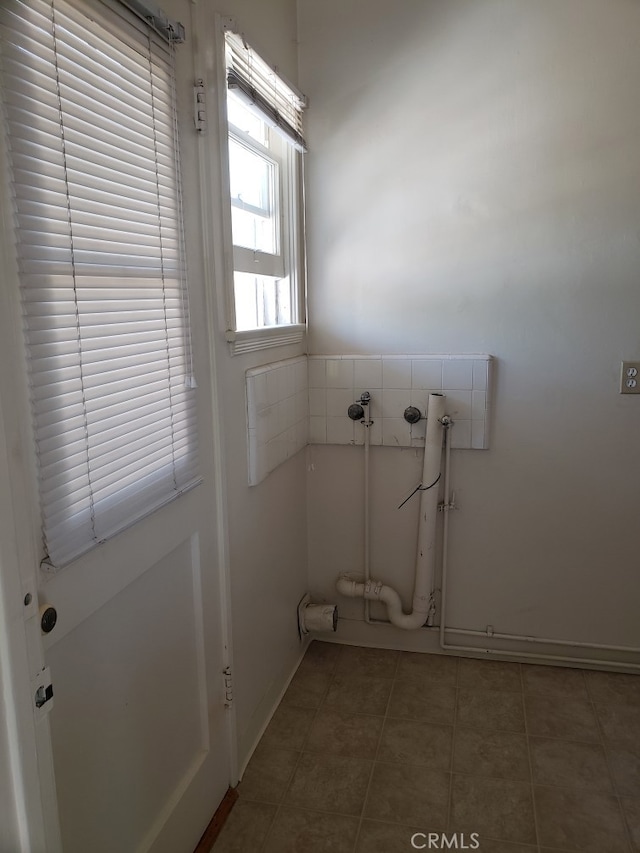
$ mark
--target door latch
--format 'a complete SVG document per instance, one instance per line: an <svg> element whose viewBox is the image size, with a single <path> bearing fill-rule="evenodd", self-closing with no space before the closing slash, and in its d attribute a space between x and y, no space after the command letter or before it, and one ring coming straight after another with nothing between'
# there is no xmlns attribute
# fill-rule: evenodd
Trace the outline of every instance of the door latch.
<svg viewBox="0 0 640 853"><path fill-rule="evenodd" d="M53 687L51 675L49 667L44 667L33 681L35 713L37 719L50 711L53 706Z"/></svg>

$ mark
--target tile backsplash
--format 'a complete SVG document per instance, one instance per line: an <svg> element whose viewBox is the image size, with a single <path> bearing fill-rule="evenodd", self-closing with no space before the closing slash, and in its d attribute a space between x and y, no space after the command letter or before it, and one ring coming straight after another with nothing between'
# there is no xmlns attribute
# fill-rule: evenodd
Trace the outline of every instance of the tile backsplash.
<svg viewBox="0 0 640 853"><path fill-rule="evenodd" d="M347 417L347 409L365 390L371 393L370 414L373 421L370 437L372 445L407 447L425 445L426 415L429 392L442 392L447 398L446 410L454 422L451 435L453 449L484 449L488 448L492 356L480 354L446 355L303 356L248 370L246 376L248 430L249 484L256 485L272 470L307 444L363 444L365 427ZM411 405L419 409L423 417L417 424L410 425L403 418L404 410Z"/></svg>
<svg viewBox="0 0 640 853"><path fill-rule="evenodd" d="M307 356L273 363L246 371L249 485L256 485L278 466L308 444L308 379Z"/></svg>
<svg viewBox="0 0 640 853"><path fill-rule="evenodd" d="M360 444L364 442L364 428L347 417L347 407L365 391L371 393L370 415L374 423L371 429L371 444L405 447L424 445L429 392L442 392L447 398L446 412L453 418L452 449L486 449L488 445L488 417L490 400L492 356L479 354L447 355L351 356L309 356L309 385L310 443ZM419 409L424 418L411 426L403 418L404 410L411 405Z"/></svg>

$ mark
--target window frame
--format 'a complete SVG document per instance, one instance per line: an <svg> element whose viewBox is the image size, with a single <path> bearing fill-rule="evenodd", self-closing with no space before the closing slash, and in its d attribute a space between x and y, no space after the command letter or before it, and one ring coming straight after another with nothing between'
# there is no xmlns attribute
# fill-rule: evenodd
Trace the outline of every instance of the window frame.
<svg viewBox="0 0 640 853"><path fill-rule="evenodd" d="M229 163L229 136L240 136L229 122L227 106L228 96L225 34L229 32L238 34L240 30L234 18L217 16L217 40L219 48L218 74L221 81L219 103L219 115L222 203L222 231L224 243L225 271L225 338L233 355L302 342L306 335L306 269L304 215L304 166L302 153L284 139L281 144L283 154L280 167L280 235L284 277L288 277L291 306L291 323L241 330L237 329L234 278L235 271L245 271L236 267L236 257L244 252L237 252L233 242L231 218L232 214ZM269 268L270 261L261 258L262 253L256 253L258 263L264 271ZM263 54L252 40L251 47L264 58ZM258 275L273 275L265 271ZM270 128L270 133L275 136L276 132Z"/></svg>

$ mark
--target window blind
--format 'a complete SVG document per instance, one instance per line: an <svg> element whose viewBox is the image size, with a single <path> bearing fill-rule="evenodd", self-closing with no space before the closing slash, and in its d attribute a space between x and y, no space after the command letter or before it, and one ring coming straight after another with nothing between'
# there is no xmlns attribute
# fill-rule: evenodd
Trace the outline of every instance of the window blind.
<svg viewBox="0 0 640 853"><path fill-rule="evenodd" d="M17 261L22 294L46 557L52 566L60 567L198 483L195 399L190 350L181 214L173 46L125 9L93 0L77 4L63 0L5 0L0 11L0 35L2 83L15 208Z"/></svg>
<svg viewBox="0 0 640 853"><path fill-rule="evenodd" d="M303 111L306 105L306 98L291 86L247 44L243 36L228 29L225 33L228 87L236 93L246 103L257 110L268 123L280 132L300 151L306 150L302 123Z"/></svg>

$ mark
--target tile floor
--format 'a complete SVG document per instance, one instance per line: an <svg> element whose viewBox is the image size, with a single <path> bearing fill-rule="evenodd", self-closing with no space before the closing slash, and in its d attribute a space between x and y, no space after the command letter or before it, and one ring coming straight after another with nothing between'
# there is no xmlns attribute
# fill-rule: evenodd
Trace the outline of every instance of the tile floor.
<svg viewBox="0 0 640 853"><path fill-rule="evenodd" d="M589 853L629 853L640 850L640 676L354 647L313 642L249 764L239 788L240 797L214 847L212 853L412 853L412 833L420 832L418 843L426 844L429 833L457 835L457 849L471 849L477 832L480 853L549 853L568 850Z"/></svg>

